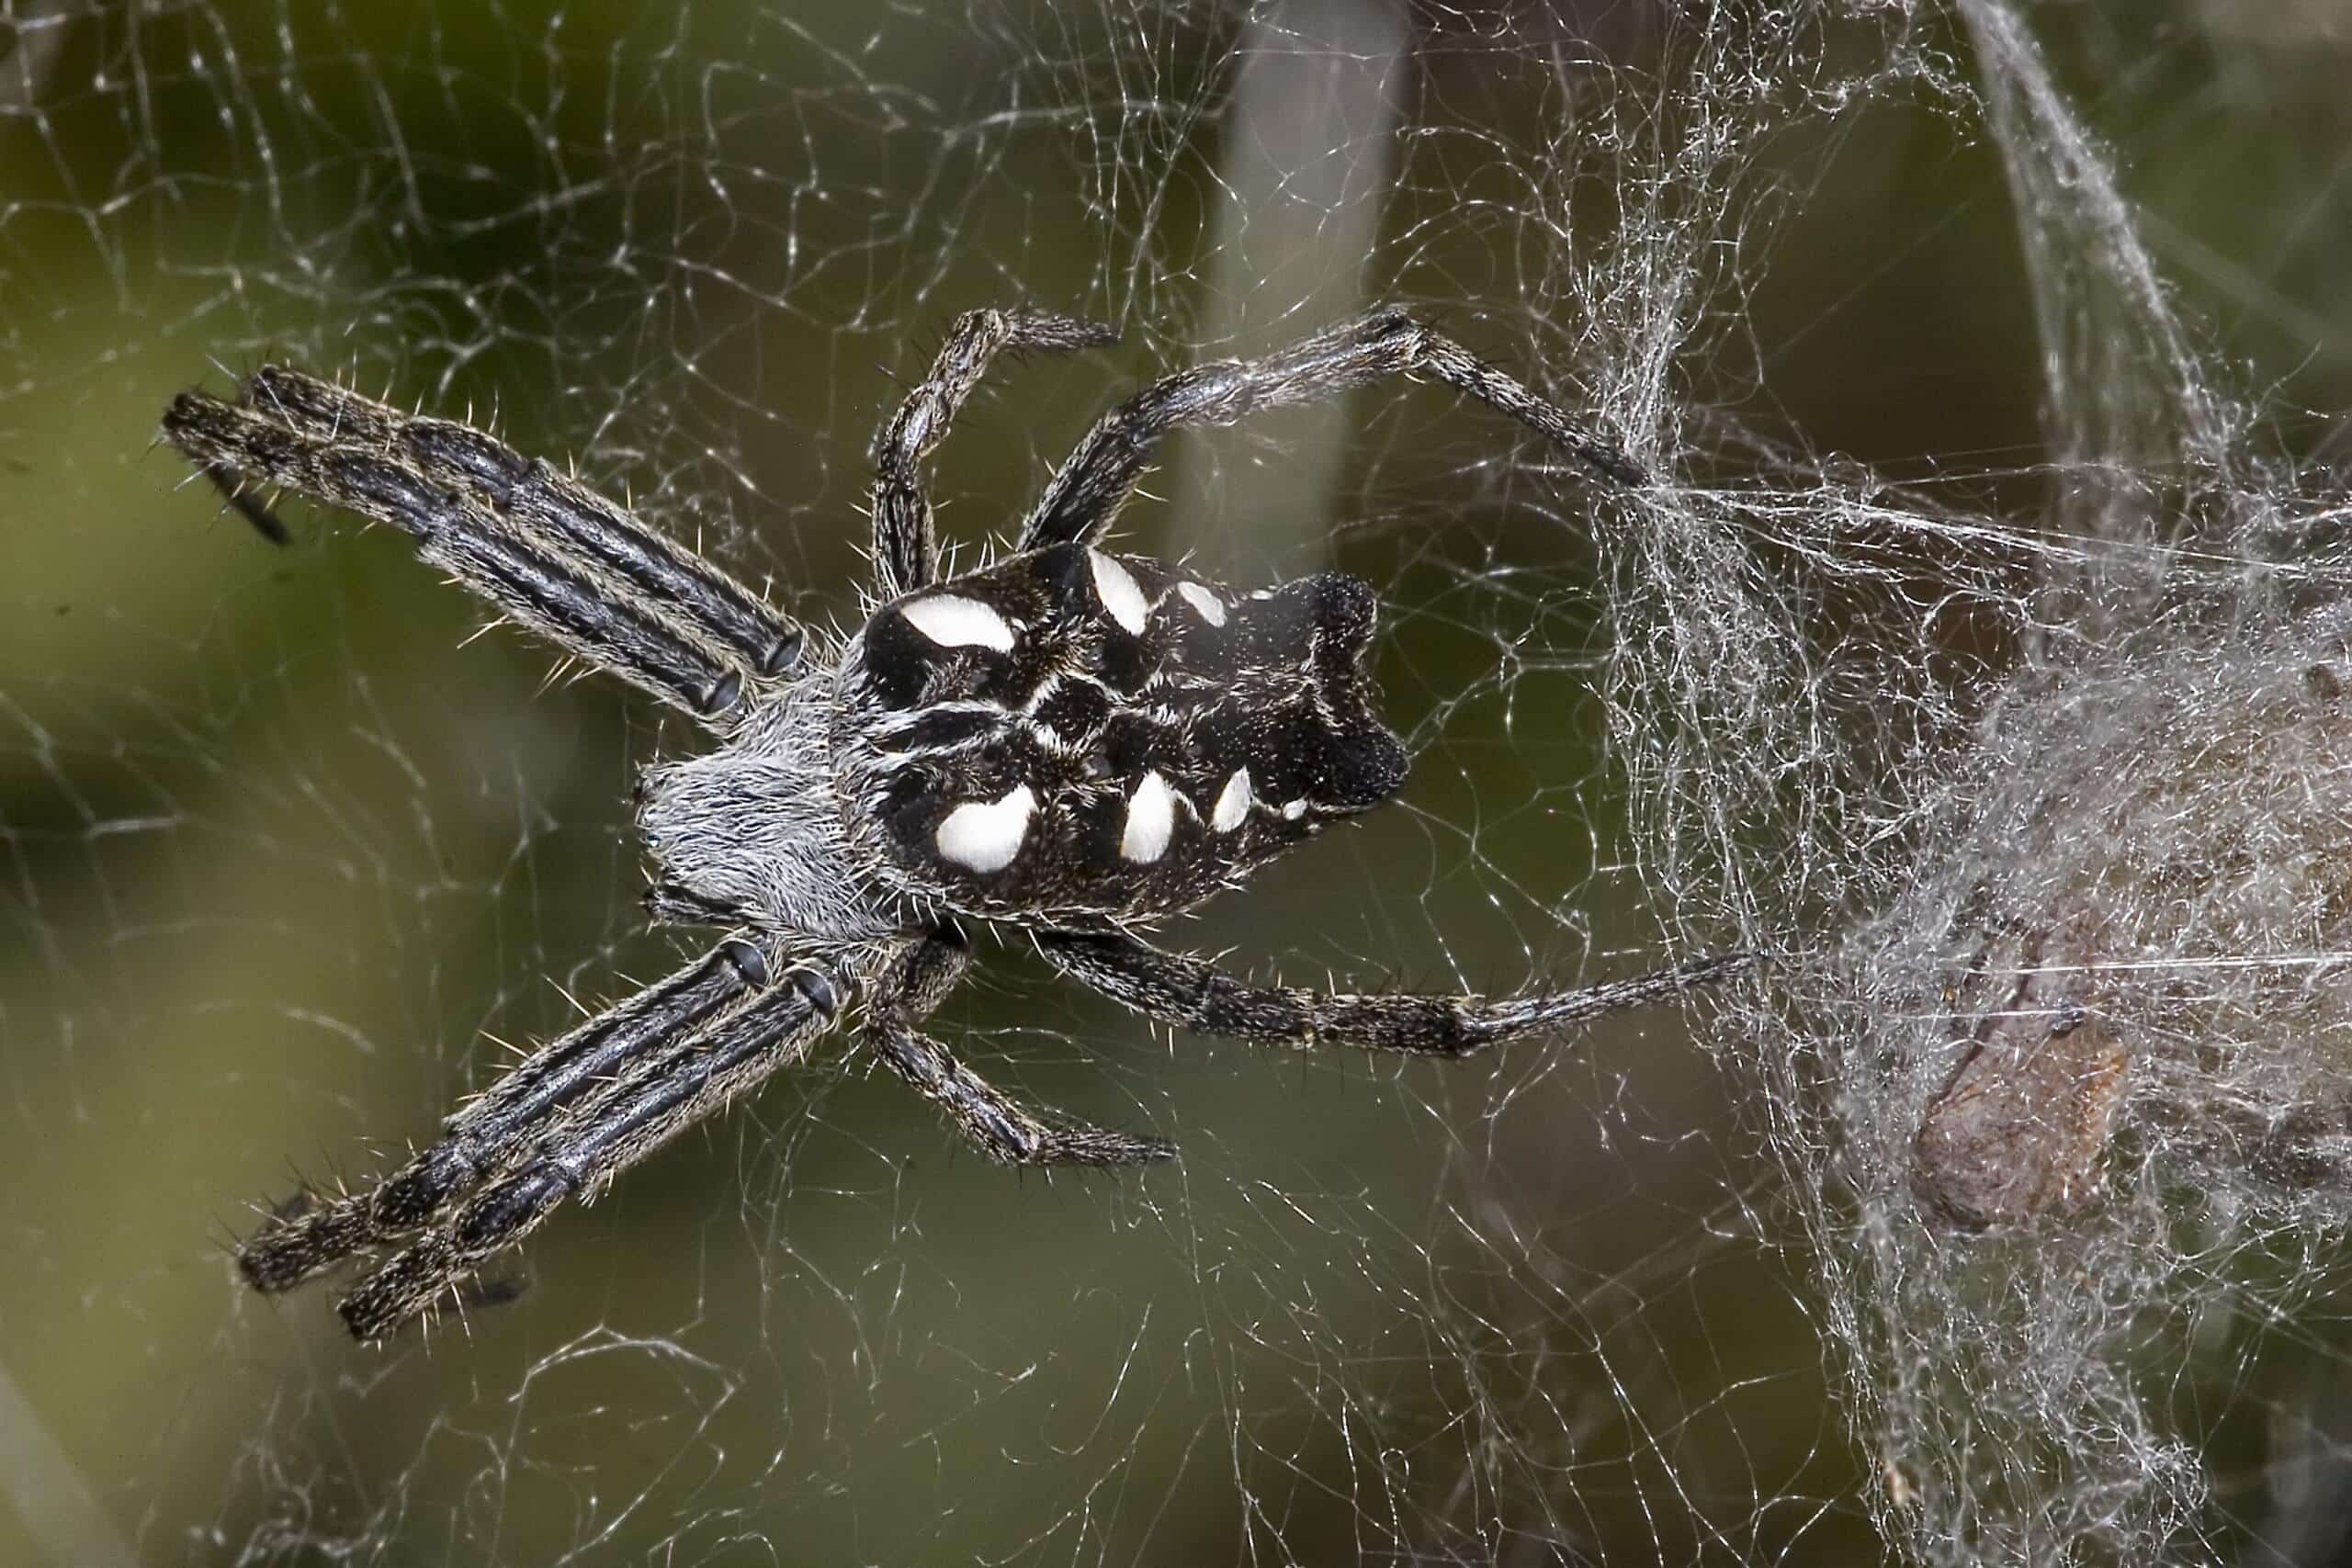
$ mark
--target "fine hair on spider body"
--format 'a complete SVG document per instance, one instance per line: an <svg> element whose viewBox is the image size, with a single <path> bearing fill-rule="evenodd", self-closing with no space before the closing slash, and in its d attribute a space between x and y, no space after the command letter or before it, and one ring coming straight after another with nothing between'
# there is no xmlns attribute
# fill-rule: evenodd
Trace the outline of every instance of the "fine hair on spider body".
<svg viewBox="0 0 2352 1568"><path fill-rule="evenodd" d="M446 1120L439 1138L369 1188L277 1208L237 1254L253 1288L281 1292L354 1256L373 1261L338 1309L356 1338L379 1341L457 1291L569 1197L592 1195L661 1145L801 1057L855 1006L857 1041L1002 1163L1128 1167L1173 1157L1165 1141L1042 1118L978 1076L921 1026L967 971L972 925L1024 934L1060 974L1163 1024L1250 1040L1459 1056L1704 985L1748 961L1744 954L1695 960L1632 979L1516 997L1329 993L1248 983L1136 934L1243 883L1265 863L1400 792L1408 759L1376 713L1365 667L1380 606L1364 582L1333 572L1245 592L1100 546L1166 434L1332 397L1391 375L1440 381L1510 416L1608 484L1641 485L1642 468L1569 415L1403 310L1377 310L1260 359L1204 364L1153 383L1102 416L1034 504L1005 559L944 580L923 463L999 352L1107 345L1112 328L1031 309L968 312L875 441L872 500L876 609L841 647L809 634L748 588L571 478L470 426L402 412L295 369L264 366L223 399L188 390L169 406L163 434L235 502L247 485L272 485L404 530L422 558L557 647L682 710L715 739L710 750L647 771L638 822L659 874L646 902L655 920L728 931L705 954L537 1049Z"/></svg>

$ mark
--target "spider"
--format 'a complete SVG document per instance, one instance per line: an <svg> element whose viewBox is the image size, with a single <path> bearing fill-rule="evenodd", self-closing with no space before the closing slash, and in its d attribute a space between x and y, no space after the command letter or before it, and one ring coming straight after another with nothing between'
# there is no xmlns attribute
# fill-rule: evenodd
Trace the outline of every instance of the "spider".
<svg viewBox="0 0 2352 1568"><path fill-rule="evenodd" d="M382 1340L537 1227L565 1198L592 1197L650 1152L799 1058L855 1004L859 1042L999 1162L1125 1167L1174 1157L1163 1140L1042 1118L988 1083L921 1027L967 969L972 928L1023 933L1058 972L1159 1022L1212 1035L1456 1057L1710 982L1744 960L1721 956L1583 988L1514 997L1327 993L1248 983L1137 934L1244 881L1274 857L1399 793L1408 761L1373 709L1364 665L1379 606L1364 582L1329 572L1246 593L1098 547L1167 432L1328 398L1392 374L1433 378L1496 408L1611 482L1642 483L1638 466L1517 381L1401 310L1374 312L1258 360L1204 364L1148 386L1098 421L1023 521L1013 555L944 581L922 465L997 354L1108 345L1111 328L1028 308L968 312L873 445L874 610L839 646L570 478L466 424L408 415L292 368L260 367L226 401L191 389L167 409L163 434L232 496L270 484L405 530L423 558L560 648L681 709L717 739L713 749L646 770L637 818L658 874L645 902L655 921L730 929L702 956L541 1047L445 1120L441 1137L368 1189L281 1205L236 1252L253 1288L279 1293L357 1254L374 1263L338 1307L356 1339Z"/></svg>

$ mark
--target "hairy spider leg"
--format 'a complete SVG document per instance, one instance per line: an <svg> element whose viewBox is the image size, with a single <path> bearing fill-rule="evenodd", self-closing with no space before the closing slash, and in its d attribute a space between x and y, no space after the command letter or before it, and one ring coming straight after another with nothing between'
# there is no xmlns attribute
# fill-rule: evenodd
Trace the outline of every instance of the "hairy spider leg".
<svg viewBox="0 0 2352 1568"><path fill-rule="evenodd" d="M1175 1159L1175 1146L1161 1139L1136 1136L1080 1123L1048 1124L961 1062L941 1043L898 1021L881 1021L865 1031L865 1043L887 1066L951 1117L961 1134L992 1159L1006 1165L1129 1166Z"/></svg>
<svg viewBox="0 0 2352 1568"><path fill-rule="evenodd" d="M947 1112L962 1134L989 1156L1004 1164L1122 1166L1175 1158L1175 1147L1163 1140L1135 1136L1082 1124L1048 1124L960 1062L948 1048L913 1027L933 1010L968 966L968 952L959 940L934 938L924 942L910 955L899 1003L875 1006L862 1036L866 1046L910 1086Z"/></svg>
<svg viewBox="0 0 2352 1568"><path fill-rule="evenodd" d="M1456 1057L1705 985L1756 961L1755 954L1738 953L1689 961L1641 976L1575 989L1507 998L1400 993L1336 994L1242 982L1196 956L1170 953L1125 936L1042 932L1035 937L1041 952L1060 972L1146 1017L1200 1033L1299 1045L1339 1044L1371 1050Z"/></svg>
<svg viewBox="0 0 2352 1568"><path fill-rule="evenodd" d="M678 1037L641 1072L577 1107L534 1145L529 1157L484 1187L440 1223L365 1277L337 1306L350 1332L362 1342L383 1339L476 1271L489 1258L526 1237L563 1200L601 1187L625 1169L800 1057L838 1019L849 976L832 967L805 964L787 971L765 994L707 1029Z"/></svg>
<svg viewBox="0 0 2352 1568"><path fill-rule="evenodd" d="M469 489L437 482L371 442L352 442L296 426L191 390L178 395L164 416L166 437L197 462L274 482L331 505L398 526L415 539L420 558L447 571L518 622L719 729L733 724L743 699L746 672L643 598L616 594L595 578L548 548L536 532L517 528Z"/></svg>
<svg viewBox="0 0 2352 1568"><path fill-rule="evenodd" d="M664 610L761 676L781 676L797 666L805 642L803 631L741 582L540 459L525 457L487 433L452 421L411 415L294 368L264 365L242 385L239 402L319 438L374 446L403 459L433 482L469 490L506 523L528 532L568 566L602 572Z"/></svg>
<svg viewBox="0 0 2352 1568"><path fill-rule="evenodd" d="M1187 425L1228 425L1261 410L1325 400L1390 376L1425 377L1443 382L1514 419L1560 450L1609 479L1628 485L1645 482L1645 470L1621 450L1514 378L1401 310L1384 310L1340 325L1259 360L1215 362L1177 372L1135 394L1100 419L1045 491L1022 527L1018 548L1026 551L1063 544L1099 542L1170 430Z"/></svg>
<svg viewBox="0 0 2352 1568"><path fill-rule="evenodd" d="M922 465L941 440L997 354L1007 349L1075 350L1107 345L1117 340L1116 327L1027 309L1003 310L984 308L957 317L925 380L912 389L875 439L871 457L876 471L870 496L878 596L889 600L934 581L939 563L933 507Z"/></svg>
<svg viewBox="0 0 2352 1568"><path fill-rule="evenodd" d="M528 1155L535 1135L571 1103L626 1073L631 1064L659 1057L666 1045L769 984L767 962L752 943L731 939L693 964L614 1006L534 1053L446 1121L442 1137L370 1189L272 1220L238 1248L239 1267L253 1288L266 1293L282 1292L354 1254L401 1237L432 1222L454 1201Z"/></svg>

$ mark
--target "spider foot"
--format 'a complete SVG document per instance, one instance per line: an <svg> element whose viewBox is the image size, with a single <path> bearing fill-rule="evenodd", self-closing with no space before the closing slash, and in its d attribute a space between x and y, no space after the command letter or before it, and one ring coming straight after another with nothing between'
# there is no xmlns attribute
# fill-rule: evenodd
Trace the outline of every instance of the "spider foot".
<svg viewBox="0 0 2352 1568"><path fill-rule="evenodd" d="M1082 1124L1042 1128L1033 1138L1009 1140L1005 1156L1011 1163L1117 1167L1172 1161L1179 1156L1175 1144L1150 1136L1131 1135Z"/></svg>
<svg viewBox="0 0 2352 1568"><path fill-rule="evenodd" d="M271 1221L236 1248L237 1268L253 1290L266 1294L283 1293L373 1241L374 1228L364 1203L349 1199L322 1203L316 1193L306 1191L273 1207Z"/></svg>
<svg viewBox="0 0 2352 1568"><path fill-rule="evenodd" d="M578 1190L581 1183L562 1167L540 1162L495 1183L465 1202L446 1224L422 1236L372 1270L338 1305L338 1312L355 1338L368 1343L388 1338L405 1323L429 1310L437 1298L455 1288L463 1304L468 1285L481 1265L535 1229L560 1202ZM520 1290L510 1282L476 1281L470 1289L489 1292L481 1298L487 1305L512 1299Z"/></svg>

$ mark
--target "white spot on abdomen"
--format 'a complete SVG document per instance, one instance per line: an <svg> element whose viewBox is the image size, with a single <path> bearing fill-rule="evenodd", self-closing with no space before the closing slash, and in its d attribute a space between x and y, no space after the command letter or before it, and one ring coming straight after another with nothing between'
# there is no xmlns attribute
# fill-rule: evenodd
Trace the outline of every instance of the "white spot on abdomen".
<svg viewBox="0 0 2352 1568"><path fill-rule="evenodd" d="M993 873L1011 863L1020 849L1035 807L1035 796L1029 786L1023 784L995 803L965 803L955 807L940 824L934 839L941 857L977 873Z"/></svg>
<svg viewBox="0 0 2352 1568"><path fill-rule="evenodd" d="M1159 859L1171 838L1174 822L1174 793L1158 771L1148 771L1129 799L1120 850L1124 859L1148 864Z"/></svg>
<svg viewBox="0 0 2352 1568"><path fill-rule="evenodd" d="M1177 591L1209 625L1221 627L1226 624L1227 615L1225 606L1213 592L1198 584L1187 581L1178 582Z"/></svg>
<svg viewBox="0 0 2352 1568"><path fill-rule="evenodd" d="M1231 831L1244 821L1253 803L1252 785L1248 769L1244 767L1238 770L1228 778L1213 808L1211 826L1218 832Z"/></svg>
<svg viewBox="0 0 2352 1568"><path fill-rule="evenodd" d="M1088 554L1093 584L1100 599L1113 618L1131 635L1142 636L1148 624L1148 604L1138 584L1123 565L1102 552L1090 548Z"/></svg>
<svg viewBox="0 0 2352 1568"><path fill-rule="evenodd" d="M1011 652L1014 640L1012 629L998 610L979 601L956 594L939 593L908 601L898 606L899 615L929 639L943 647L984 646L999 652Z"/></svg>
<svg viewBox="0 0 2352 1568"><path fill-rule="evenodd" d="M1282 809L1282 815L1285 820L1295 821L1304 818L1307 809L1307 802L1303 798L1297 798L1284 804Z"/></svg>

